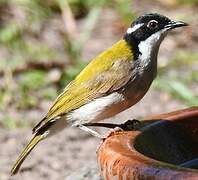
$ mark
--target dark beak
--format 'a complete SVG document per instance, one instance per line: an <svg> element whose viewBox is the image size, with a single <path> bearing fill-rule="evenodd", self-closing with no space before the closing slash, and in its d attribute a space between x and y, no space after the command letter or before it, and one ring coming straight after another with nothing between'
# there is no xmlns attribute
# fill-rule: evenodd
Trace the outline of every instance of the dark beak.
<svg viewBox="0 0 198 180"><path fill-rule="evenodd" d="M184 26L188 26L188 24L184 22L180 21L170 21L167 25L166 24L164 28L167 28L169 30L180 27Z"/></svg>

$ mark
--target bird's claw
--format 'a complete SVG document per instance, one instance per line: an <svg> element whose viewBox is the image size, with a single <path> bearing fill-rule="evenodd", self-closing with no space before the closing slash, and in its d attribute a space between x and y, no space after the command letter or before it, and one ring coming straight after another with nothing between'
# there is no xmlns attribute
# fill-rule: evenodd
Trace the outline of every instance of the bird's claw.
<svg viewBox="0 0 198 180"><path fill-rule="evenodd" d="M105 133L103 140L104 140L109 137L113 135L117 132L121 131L125 131L120 127L116 127L112 129L110 129L107 133L106 135Z"/></svg>
<svg viewBox="0 0 198 180"><path fill-rule="evenodd" d="M123 129L119 127L114 127L116 128L111 129L104 135L103 136L101 139L100 143L99 144L96 149L96 153L97 153L99 149L105 140L107 138L115 134L116 132L123 131Z"/></svg>
<svg viewBox="0 0 198 180"><path fill-rule="evenodd" d="M134 120L129 120L120 125L121 129L126 130L124 131L136 130L140 127L141 123L139 120L133 119Z"/></svg>

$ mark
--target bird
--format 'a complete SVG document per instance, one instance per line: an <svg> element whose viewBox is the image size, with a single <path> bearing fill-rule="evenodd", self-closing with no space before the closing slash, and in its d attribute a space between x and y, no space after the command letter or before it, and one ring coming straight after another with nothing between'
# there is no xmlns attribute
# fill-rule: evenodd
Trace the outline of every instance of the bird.
<svg viewBox="0 0 198 180"><path fill-rule="evenodd" d="M141 100L148 90L157 74L157 58L160 45L163 40L170 30L188 25L187 23L180 21L174 21L163 15L156 13L149 13L140 16L134 20L127 30L122 39L117 42L94 58L76 77L75 79L68 84L60 95L56 99L44 118L33 128L33 136L18 158L11 171L11 175L16 174L24 160L34 147L42 140L59 132L69 125L78 127L83 130L88 132L95 136L100 136L100 134L86 126L86 123L98 122L105 119L113 116L129 108Z"/></svg>

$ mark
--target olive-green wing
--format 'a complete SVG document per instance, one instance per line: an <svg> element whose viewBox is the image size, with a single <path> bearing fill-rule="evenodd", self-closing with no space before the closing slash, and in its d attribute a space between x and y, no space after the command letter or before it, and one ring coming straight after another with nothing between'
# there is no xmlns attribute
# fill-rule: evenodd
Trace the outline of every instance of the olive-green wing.
<svg viewBox="0 0 198 180"><path fill-rule="evenodd" d="M102 96L110 94L110 93L119 89L125 85L130 79L132 75L131 74L133 67L133 63L132 59L133 59L132 53L126 43L122 40L112 47L97 57L77 76L75 80L70 83L65 89L61 95L57 98L44 119L35 126L32 132L36 132L43 127L53 120L57 117L67 113L82 106L92 100Z"/></svg>

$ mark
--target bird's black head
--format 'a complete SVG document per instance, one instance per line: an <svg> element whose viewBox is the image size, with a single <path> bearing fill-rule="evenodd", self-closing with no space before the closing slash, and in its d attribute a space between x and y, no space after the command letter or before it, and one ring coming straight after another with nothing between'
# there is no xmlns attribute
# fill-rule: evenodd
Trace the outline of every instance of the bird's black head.
<svg viewBox="0 0 198 180"><path fill-rule="evenodd" d="M124 39L128 42L131 47L136 49L137 52L138 48L138 45L142 42L146 42L147 39L147 43L144 43L151 46L160 45L161 42L167 33L166 32L172 29L183 26L186 26L187 24L183 22L179 21L173 21L166 17L162 15L155 13L149 13L151 14L146 14L139 17L134 21L128 29L125 35L124 34Z"/></svg>

